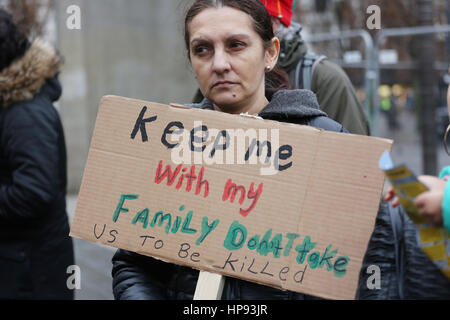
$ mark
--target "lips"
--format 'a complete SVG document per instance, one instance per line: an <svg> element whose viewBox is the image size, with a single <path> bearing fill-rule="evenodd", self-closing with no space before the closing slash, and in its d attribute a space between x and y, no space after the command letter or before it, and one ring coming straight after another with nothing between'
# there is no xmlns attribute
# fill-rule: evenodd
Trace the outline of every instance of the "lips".
<svg viewBox="0 0 450 320"><path fill-rule="evenodd" d="M212 88L225 88L235 84L237 83L230 81L218 81L213 84Z"/></svg>

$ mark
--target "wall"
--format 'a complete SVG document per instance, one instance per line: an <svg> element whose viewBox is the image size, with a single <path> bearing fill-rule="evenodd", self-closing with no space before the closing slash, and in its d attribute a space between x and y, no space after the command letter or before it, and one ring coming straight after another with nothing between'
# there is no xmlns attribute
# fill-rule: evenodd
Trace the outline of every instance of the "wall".
<svg viewBox="0 0 450 320"><path fill-rule="evenodd" d="M63 94L59 106L65 131L68 151L68 165L69 193L78 193L93 131L99 102L103 95L117 95L163 103L190 103L196 89L195 80L184 51L182 29L183 15L190 1L144 0L59 0L55 2L56 12L57 46L65 58L65 66L60 78L63 85ZM71 5L78 5L81 10L81 30L69 30L66 25L66 21L70 16L66 9Z"/></svg>

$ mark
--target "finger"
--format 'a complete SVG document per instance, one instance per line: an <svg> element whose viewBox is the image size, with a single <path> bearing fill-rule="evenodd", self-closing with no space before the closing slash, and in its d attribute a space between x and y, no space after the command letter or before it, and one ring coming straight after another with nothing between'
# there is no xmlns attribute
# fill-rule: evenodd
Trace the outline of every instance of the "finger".
<svg viewBox="0 0 450 320"><path fill-rule="evenodd" d="M422 194L415 198L414 202L419 209L423 207L425 203L425 199L424 195L427 193L422 193Z"/></svg>
<svg viewBox="0 0 450 320"><path fill-rule="evenodd" d="M420 194L414 199L414 204L415 202L416 206L420 208L426 205L430 200L433 195L434 194L430 191L427 191Z"/></svg>
<svg viewBox="0 0 450 320"><path fill-rule="evenodd" d="M445 181L436 177L432 176L419 176L419 181L421 182L429 189L444 188L446 183Z"/></svg>

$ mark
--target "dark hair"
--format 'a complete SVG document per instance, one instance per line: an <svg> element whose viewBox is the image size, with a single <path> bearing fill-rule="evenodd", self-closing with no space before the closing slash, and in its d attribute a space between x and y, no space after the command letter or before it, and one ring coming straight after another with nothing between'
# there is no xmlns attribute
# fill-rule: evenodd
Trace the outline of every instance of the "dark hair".
<svg viewBox="0 0 450 320"><path fill-rule="evenodd" d="M206 9L215 8L230 7L247 13L253 19L253 28L260 37L263 42L263 47L266 49L270 48L272 44L272 40L275 36L273 30L271 17L265 7L260 0L196 0L188 10L185 17L184 32L185 43L188 58L190 59L190 37L188 29L189 23L201 12ZM265 95L270 100L275 92L281 89L289 89L289 81L288 76L285 71L280 68L276 67L270 72L266 73L265 82Z"/></svg>
<svg viewBox="0 0 450 320"><path fill-rule="evenodd" d="M22 57L25 53L29 46L29 43L25 35L21 32L20 32L11 15L4 9L0 8L0 71L7 67L16 59Z"/></svg>

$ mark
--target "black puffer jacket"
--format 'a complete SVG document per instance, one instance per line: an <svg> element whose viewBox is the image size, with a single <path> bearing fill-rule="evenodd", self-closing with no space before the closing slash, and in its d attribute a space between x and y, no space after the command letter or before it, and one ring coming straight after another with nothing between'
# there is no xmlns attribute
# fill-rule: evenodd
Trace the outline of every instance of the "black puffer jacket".
<svg viewBox="0 0 450 320"><path fill-rule="evenodd" d="M22 58L0 73L0 109L0 299L73 299L73 292L66 287L67 267L74 264L72 241L68 235L69 229L65 198L66 192L66 151L63 130L58 113L53 104L61 96L61 87L55 75L59 70L60 60L50 46L36 40Z"/></svg>
<svg viewBox="0 0 450 320"><path fill-rule="evenodd" d="M387 203L382 203L376 221L375 228L368 246L361 271L357 298L362 299L427 299L450 299L450 282L431 261L418 246L416 235L416 229L414 224L401 207L394 208ZM372 283L372 272L367 272L369 266L378 266L381 272L379 289L368 289L372 286L367 286L368 281ZM395 240L393 233L396 228L398 233L397 239L404 239L396 242L398 247L403 246L397 255ZM398 273L399 269L404 271Z"/></svg>
<svg viewBox="0 0 450 320"><path fill-rule="evenodd" d="M113 265L112 273L113 279L113 291L115 299L193 299L199 272L193 269L168 263L124 250L118 250L112 259ZM326 130L338 132L347 132L340 124L326 117L326 114L319 110L317 99L311 91L303 90L282 90L275 93L270 102L259 114L261 118L312 126ZM232 300L275 299L315 299L315 297L305 295L289 291L284 291L233 278L226 278L222 299ZM213 109L212 103L205 99L201 104L192 106L204 109Z"/></svg>

